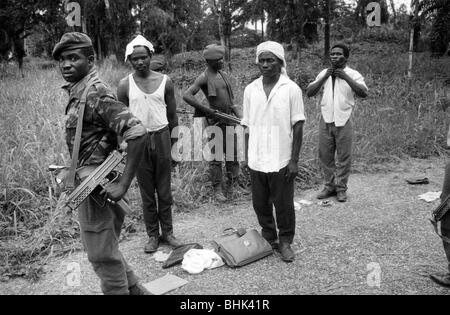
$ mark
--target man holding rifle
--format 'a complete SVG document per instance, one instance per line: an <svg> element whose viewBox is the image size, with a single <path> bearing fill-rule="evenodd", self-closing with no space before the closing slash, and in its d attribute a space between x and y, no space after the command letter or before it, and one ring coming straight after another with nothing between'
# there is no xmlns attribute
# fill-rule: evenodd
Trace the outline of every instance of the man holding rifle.
<svg viewBox="0 0 450 315"><path fill-rule="evenodd" d="M231 152L231 148L227 148L226 141L227 137L226 129L227 125L234 125L229 119L224 119L218 116L222 113L229 115L233 114L240 118L242 114L238 107L233 104L233 94L229 78L226 73L222 71L224 65L223 60L225 53L225 47L213 44L207 46L203 53L205 59L207 64L207 69L198 77L194 83L185 93L183 97L184 101L195 108L195 112L194 117L201 117L206 116L209 125L214 125L221 128L223 137L223 152ZM237 155L236 140L234 140L233 156L227 154L225 159L210 161L210 177L214 191L216 200L224 203L227 199L222 188L222 160L225 160L227 181L226 182L226 193L230 195L232 184L239 174L239 163L237 159ZM194 96L201 90L202 90L210 105L210 107L203 106ZM219 115L215 114L219 112Z"/></svg>
<svg viewBox="0 0 450 315"><path fill-rule="evenodd" d="M79 177L81 169L94 169L104 162L110 153L117 149L118 145L117 137L119 136L128 144L127 151L128 156L125 168L121 177L117 182L109 183L102 192L95 191L81 203L78 209L82 241L90 262L101 281L101 288L104 294L113 295L141 295L147 293L145 289L139 285L136 277L119 250L118 241L125 214L124 210L116 203L125 195L135 174L142 152L145 129L139 120L133 116L126 106L118 101L110 88L99 79L94 63L95 58L91 39L86 34L75 32L64 34L61 39L54 47L53 54L54 59L59 61L59 66L63 77L69 84L63 87L69 94L69 100L66 110L66 141L72 157L80 156L74 162L78 168Z"/></svg>

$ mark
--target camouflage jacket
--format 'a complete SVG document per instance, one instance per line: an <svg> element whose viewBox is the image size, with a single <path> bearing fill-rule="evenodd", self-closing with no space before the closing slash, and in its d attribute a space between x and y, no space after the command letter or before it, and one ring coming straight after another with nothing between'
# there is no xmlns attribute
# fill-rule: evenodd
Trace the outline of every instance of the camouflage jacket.
<svg viewBox="0 0 450 315"><path fill-rule="evenodd" d="M80 100L89 80L95 78L95 82L89 89L86 99L86 104L83 121L83 125L78 163L78 167L90 165L101 164L112 151L118 148L118 137L123 137L124 133L133 127L139 125L140 121L134 116L124 104L118 101L109 86L99 80L97 72L94 68L87 76L80 81L74 84L70 84L63 87L69 94L69 101L65 111L66 117L66 140L71 157L72 156L77 124Z"/></svg>

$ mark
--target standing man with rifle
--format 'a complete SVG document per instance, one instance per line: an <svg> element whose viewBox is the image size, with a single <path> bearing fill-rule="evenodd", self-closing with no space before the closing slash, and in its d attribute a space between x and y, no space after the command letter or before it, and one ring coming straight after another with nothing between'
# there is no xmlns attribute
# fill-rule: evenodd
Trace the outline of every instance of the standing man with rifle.
<svg viewBox="0 0 450 315"><path fill-rule="evenodd" d="M184 101L195 108L195 112L194 117L201 117L206 116L209 125L215 125L221 128L223 136L223 152L231 152L231 147L227 151L226 140L226 126L235 124L229 120L218 116L223 113L228 115L233 114L239 118L243 117L240 109L233 104L233 93L228 75L222 71L224 63L225 47L213 44L207 46L203 53L208 68L199 76L191 87L185 92L183 97ZM221 202L225 202L228 198L225 196L230 194L232 185L239 175L239 163L237 159L237 155L236 140L234 140L233 157L227 155L225 159L226 173L226 195L222 186L223 177L222 172L222 161L215 160L210 163L210 177L213 187L216 199ZM203 106L194 96L201 90L202 90L210 105L210 107Z"/></svg>
<svg viewBox="0 0 450 315"><path fill-rule="evenodd" d="M126 194L141 159L145 129L139 120L133 116L126 106L118 101L109 87L99 79L94 63L95 58L91 39L85 34L76 32L64 34L53 50L53 58L59 61L59 67L63 77L69 84L63 87L69 94L69 100L66 110L66 141L73 160L72 167L66 183L68 187L73 187L76 167L79 177L83 177L81 170L95 169L106 160L109 154L118 148L117 136L120 136L128 144L127 151L128 155L124 172L118 181L107 184L103 192L94 191L79 206L79 219L82 241L90 262L101 281L101 288L104 294L113 295L139 295L147 293L145 289L139 285L136 277L119 250L119 237L125 214L124 210L116 203Z"/></svg>
<svg viewBox="0 0 450 315"><path fill-rule="evenodd" d="M176 102L174 92L174 85L168 76L151 70L150 66L154 49L152 44L143 36L139 35L126 46L125 60L129 60L135 72L120 81L117 94L119 100L129 107L132 113L141 120L147 131L145 138L144 151L143 157L138 169L137 176L143 204L143 211L146 228L149 239L144 248L144 253L152 253L157 251L160 241L164 242L173 247L183 244L173 235L172 207L173 201L171 189L171 133L178 125L178 118L176 112Z"/></svg>

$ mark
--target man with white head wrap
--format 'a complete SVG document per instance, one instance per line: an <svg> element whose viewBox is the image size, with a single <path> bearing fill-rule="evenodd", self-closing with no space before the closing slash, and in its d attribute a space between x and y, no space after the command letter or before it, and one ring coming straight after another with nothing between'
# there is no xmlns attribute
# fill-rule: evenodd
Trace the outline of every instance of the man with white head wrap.
<svg viewBox="0 0 450 315"><path fill-rule="evenodd" d="M141 120L147 131L144 153L136 176L139 184L143 205L144 219L149 240L144 249L146 253L155 252L158 248L160 239L173 247L182 245L173 235L172 212L171 207L173 203L171 188L171 134L173 129L178 126L178 118L176 112L176 104L173 83L168 76L151 70L150 65L154 50L153 45L142 36L139 35L127 45L125 57L132 65L134 72L120 81L118 89L118 99L130 107L131 111ZM157 195L156 201L155 191Z"/></svg>
<svg viewBox="0 0 450 315"><path fill-rule="evenodd" d="M294 180L298 172L298 165L299 155L302 143L303 127L305 119L302 92L298 85L288 78L286 72L286 62L282 45L278 43L269 41L261 44L257 47L257 63L262 76L247 86L244 92L242 125L249 127L248 165L251 174L253 206L262 229L262 236L269 241L274 249L279 249L283 261L290 262L294 261L295 255L291 247L295 233L294 184ZM276 211L276 222L273 214L273 205Z"/></svg>
<svg viewBox="0 0 450 315"><path fill-rule="evenodd" d="M288 77L287 70L286 71L287 66L284 49L282 45L276 42L272 41L267 41L262 43L257 47L256 58L256 64L260 63L259 62L259 57L262 53L267 52L274 54L277 58L281 60L282 64L281 70L281 74L287 77Z"/></svg>

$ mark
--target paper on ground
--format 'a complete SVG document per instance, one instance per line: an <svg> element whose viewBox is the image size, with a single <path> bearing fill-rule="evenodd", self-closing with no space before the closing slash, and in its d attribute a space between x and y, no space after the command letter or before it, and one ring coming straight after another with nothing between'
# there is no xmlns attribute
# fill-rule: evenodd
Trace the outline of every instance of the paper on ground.
<svg viewBox="0 0 450 315"><path fill-rule="evenodd" d="M419 199L423 200L429 203L434 201L440 199L441 192L440 191L438 192L428 192L424 194L420 195L419 194Z"/></svg>
<svg viewBox="0 0 450 315"><path fill-rule="evenodd" d="M307 200L301 199L303 200L299 200L299 202L301 205L305 205L308 206L313 205L313 202Z"/></svg>
<svg viewBox="0 0 450 315"><path fill-rule="evenodd" d="M168 258L170 255L170 253L167 253L167 254L161 251L156 252L153 256L153 258L158 262L165 262Z"/></svg>
<svg viewBox="0 0 450 315"><path fill-rule="evenodd" d="M168 274L163 277L155 280L151 282L144 284L143 285L149 292L155 295L161 295L176 289L185 285L189 282L172 274Z"/></svg>

